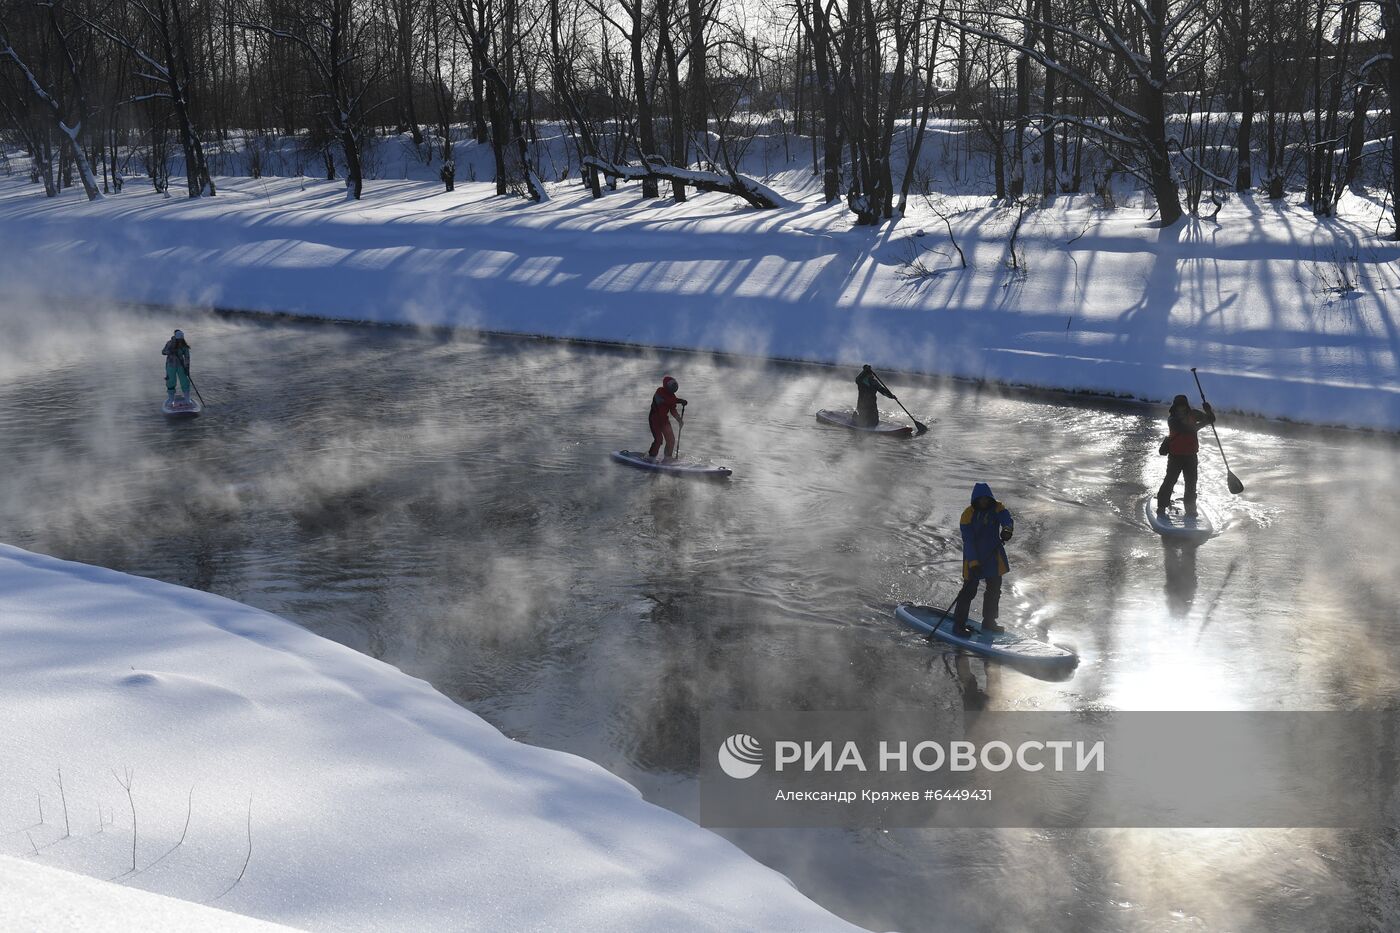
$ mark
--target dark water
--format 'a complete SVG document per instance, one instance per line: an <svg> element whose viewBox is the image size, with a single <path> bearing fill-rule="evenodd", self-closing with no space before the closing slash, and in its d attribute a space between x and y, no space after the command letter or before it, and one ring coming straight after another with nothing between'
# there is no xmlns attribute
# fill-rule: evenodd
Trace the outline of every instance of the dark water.
<svg viewBox="0 0 1400 933"><path fill-rule="evenodd" d="M0 428L7 466L0 480L0 540L215 592L275 612L426 679L516 738L589 757L637 785L650 799L694 817L698 711L704 708L911 708L955 712L974 701L996 709L1350 709L1400 706L1400 506L1395 495L1399 446L1388 438L1221 427L1246 496L1229 499L1218 455L1203 455L1201 482L1227 529L1197 551L1166 548L1139 520L1140 501L1159 480L1158 413L1132 408L1057 405L959 385L904 385L900 396L934 431L917 440L864 439L814 423L815 409L853 405L851 373L381 329L158 314L7 311L9 341L0 354ZM726 834L830 908L868 927L913 930L1382 930L1397 924L1399 857L1394 826L1374 833L1305 831L745 831ZM1083 660L1072 677L1055 683L935 650L891 620L897 600L947 603L959 570L956 521L976 480L987 480L1017 516L1002 621L1076 648ZM736 469L725 485L650 476L608 462L610 448L645 445L648 395L664 370L676 373L691 404L681 446ZM177 324L189 332L206 416L175 424L162 418L161 342Z"/></svg>

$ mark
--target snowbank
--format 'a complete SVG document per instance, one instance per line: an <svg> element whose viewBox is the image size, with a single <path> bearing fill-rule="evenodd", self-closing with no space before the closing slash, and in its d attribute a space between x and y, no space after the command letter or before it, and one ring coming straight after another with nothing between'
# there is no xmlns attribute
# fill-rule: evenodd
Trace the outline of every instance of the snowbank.
<svg viewBox="0 0 1400 933"><path fill-rule="evenodd" d="M1245 197L1231 200L1216 221L1188 220L1161 231L1140 208L1102 211L1085 198L1064 196L1048 208L1024 213L966 198L942 202L969 267L963 269L935 205L914 199L908 219L878 230L852 229L845 207L808 203L758 212L725 195L697 195L684 205L639 199L634 186L594 202L581 188L561 185L544 206L495 197L485 183L463 184L451 195L424 181L375 182L360 203L346 203L340 183L292 179L223 179L216 200L163 199L137 187L92 205L72 191L49 203L36 188L13 178L0 181L0 255L45 294L87 299L206 305L367 320L440 325L826 361L1159 400L1194 390L1188 369L1197 366L1217 408L1313 422L1400 430L1400 323L1391 297L1400 285L1400 245L1374 236L1378 204L1348 196L1342 219L1320 223L1301 207Z"/></svg>
<svg viewBox="0 0 1400 933"><path fill-rule="evenodd" d="M287 933L291 928L39 865L31 861L0 856L0 890L6 895L0 901L0 929L13 930L85 933L184 933L196 930L216 933Z"/></svg>
<svg viewBox="0 0 1400 933"><path fill-rule="evenodd" d="M657 930L853 930L806 899L785 880L717 836L643 800L630 785L578 757L518 744L414 678L266 613L211 595L0 545L0 853L209 906L308 929ZM139 911L147 902L0 860L0 928L61 928L105 902ZM192 911L187 929L222 928Z"/></svg>

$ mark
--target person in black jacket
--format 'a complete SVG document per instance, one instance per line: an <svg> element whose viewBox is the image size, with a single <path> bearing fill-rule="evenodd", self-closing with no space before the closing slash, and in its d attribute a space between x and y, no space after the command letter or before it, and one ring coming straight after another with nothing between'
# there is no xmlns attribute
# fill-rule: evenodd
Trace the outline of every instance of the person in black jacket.
<svg viewBox="0 0 1400 933"><path fill-rule="evenodd" d="M879 415L876 403L877 392L893 400L895 397L874 372L870 364L865 364L855 380L859 392L855 419L856 425L862 427L873 427L879 424Z"/></svg>

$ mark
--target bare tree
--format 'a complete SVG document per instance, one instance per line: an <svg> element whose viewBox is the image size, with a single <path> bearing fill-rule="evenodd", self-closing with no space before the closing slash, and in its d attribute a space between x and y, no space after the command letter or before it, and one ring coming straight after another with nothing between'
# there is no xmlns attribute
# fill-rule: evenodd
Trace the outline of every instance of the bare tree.
<svg viewBox="0 0 1400 933"><path fill-rule="evenodd" d="M149 44L92 18L81 17L90 27L133 55L138 63L136 75L162 86L162 91L145 93L129 99L129 103L161 99L170 101L184 156L189 197L214 196L216 192L193 115L189 38L186 28L187 14L181 8L182 0L124 0L126 7L136 13L149 34Z"/></svg>
<svg viewBox="0 0 1400 933"><path fill-rule="evenodd" d="M1085 15L1079 22L1059 23L1014 13L1001 13L1002 27L985 27L950 19L950 25L1000 44L1035 61L1075 86L1097 104L1100 112L1097 119L1077 118L1067 114L1051 115L1055 123L1075 123L1098 136L1113 149L1125 169L1143 180L1154 194L1163 225L1173 224L1183 215L1177 179L1172 162L1172 138L1168 130L1168 93L1173 83L1189 74L1196 59L1208 53L1205 40L1220 15L1204 0L1087 0ZM1062 47L1074 47L1080 61L1092 65L1108 59L1121 68L1128 86L1114 94L1097 68L1069 65L1064 51L1054 58L1032 42L1036 29L1054 29Z"/></svg>
<svg viewBox="0 0 1400 933"><path fill-rule="evenodd" d="M31 16L29 34L37 38L46 37L52 42L45 64L51 65L51 79L47 81L28 64L12 40L13 28L10 18L0 8L0 63L7 63L19 74L12 85L31 100L33 109L47 114L63 143L62 152L78 170L82 185L89 200L98 200L103 197L83 142L83 129L88 110L76 46L82 38L64 28L57 3L36 4L27 6Z"/></svg>
<svg viewBox="0 0 1400 933"><path fill-rule="evenodd" d="M364 95L378 75L378 62L364 62L370 25L357 15L358 5L351 0L301 0L295 10L286 10L278 20L262 21L251 17L237 23L244 29L255 30L300 49L319 84L320 115L331 135L341 146L347 173L347 197L359 201L363 192L363 175L361 153L365 114Z"/></svg>

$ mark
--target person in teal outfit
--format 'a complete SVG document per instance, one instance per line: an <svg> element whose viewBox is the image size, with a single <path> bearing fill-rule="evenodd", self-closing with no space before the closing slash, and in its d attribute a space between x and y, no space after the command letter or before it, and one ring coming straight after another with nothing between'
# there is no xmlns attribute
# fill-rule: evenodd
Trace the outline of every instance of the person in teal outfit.
<svg viewBox="0 0 1400 933"><path fill-rule="evenodd" d="M167 401L175 400L177 382L182 399L188 399L190 392L190 348L181 329L176 329L161 351L166 360L165 371L167 394Z"/></svg>

